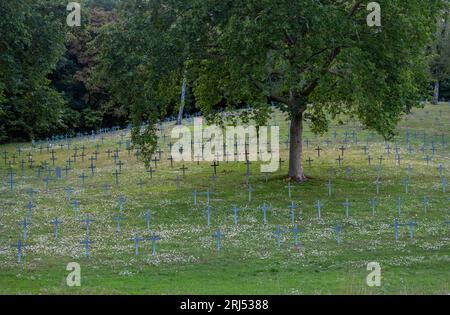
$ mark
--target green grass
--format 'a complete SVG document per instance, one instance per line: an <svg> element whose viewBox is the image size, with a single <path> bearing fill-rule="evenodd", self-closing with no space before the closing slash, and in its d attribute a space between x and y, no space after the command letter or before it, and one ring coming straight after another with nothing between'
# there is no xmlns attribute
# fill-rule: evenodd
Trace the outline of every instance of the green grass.
<svg viewBox="0 0 450 315"><path fill-rule="evenodd" d="M449 177L450 144L440 144L442 133L449 142L450 106L444 104L416 110L398 126L399 136L390 144L399 143L403 160L400 166L396 165L393 152L389 157L385 153L385 143L380 137L351 122L341 126L333 124L328 134L321 137L313 135L307 127L304 138L312 142L305 150L304 159L314 158L311 168L306 164L305 169L311 181L293 186L291 201L287 196L287 163L266 181L259 171L259 163L252 162L250 181L254 189L253 200L249 203L243 163L220 163L216 184L209 179L212 173L211 163L185 163L189 169L178 191L175 183L181 164L176 162L172 170L165 154L151 181L144 165L122 147L120 158L124 164L119 186L115 186L112 174L116 167L104 151L117 148L121 133L108 134L100 150L95 177L89 177L83 188L78 177L83 170L89 176L89 158L100 138L73 140L71 147L86 145L86 156L84 163L79 158L70 174L59 181L52 179L47 193L43 180L36 177L36 170L21 172L18 160L27 158L31 144L16 144L1 146L0 151L6 150L17 155L14 168L17 182L13 194L9 190L7 174L8 170L1 159L0 173L4 181L0 191L0 293L29 294L360 294L449 294L450 236L448 190L443 192L437 168L440 162L445 167L444 176ZM17 264L17 250L11 247L21 236L22 232L19 222L26 215L28 199L26 191L30 186L39 191L34 197L33 215L22 263ZM140 243L140 255L136 258L131 237L148 235L144 215L148 207L155 216L152 228L162 239L157 244L157 256L151 256L151 241ZM89 260L84 257L84 247L79 243L84 239L85 231L80 220L88 213L95 219L91 226L92 243ZM382 269L382 287L366 286L367 262L379 262ZM77 262L81 265L82 287L70 288L66 284L68 262ZM192 191L214 190L211 200L211 227L207 227L205 195L199 197L197 206L193 205ZM295 248L289 207L292 200L297 204L296 221L302 230L299 235L300 247ZM401 226L398 241L394 240L393 222L396 217L402 223L417 221L413 241L409 240L409 227ZM121 193L126 199L121 233L116 233L116 223L112 218L118 214L118 197ZM336 160L345 131L350 133L343 167L338 169ZM75 189L74 195L80 203L79 215L74 215L64 190L68 185ZM428 167L419 149L426 132L426 154L431 155L431 140L435 141L437 152ZM382 164L380 194L376 195L375 187L377 158L383 153L386 159ZM45 160L51 164L50 155L45 148L39 155L38 144L32 151L36 165ZM49 222L56 216L63 221L57 242L53 238L53 227ZM219 227L224 234L221 252L217 253L213 234ZM281 143L286 139L287 125L281 114L277 112L276 119L281 129ZM57 165L64 167L68 152L56 146ZM273 233L279 224L285 231L282 246L278 247ZM363 151L366 137L370 138L370 154L374 159L370 167ZM343 227L341 245L336 244L334 228L339 221ZM264 202L269 205L268 224L264 227L261 206ZM407 174L407 164L413 167L407 194L403 182ZM406 153L405 132L411 133L412 154ZM375 196L378 200L376 216L372 216L369 200ZM321 219L317 218L314 204L319 198L323 204ZM346 218L343 203L347 197L351 203L350 217ZM233 225L233 205L239 206L238 226ZM332 196L328 197L326 183L331 176L333 184ZM110 194L105 195L101 187L107 181L112 187ZM425 195L430 201L428 212L424 212L422 200ZM338 141L326 146L325 139L333 140L333 131L338 133ZM325 149L319 159L314 149L318 144ZM401 215L397 214L396 197L402 200ZM288 161L284 144L280 144L282 159ZM351 133L354 129L358 134L359 143L355 145ZM142 189L136 184L141 178L146 183ZM24 149L19 158L15 149L20 146ZM346 177L345 166L351 166L350 176ZM170 135L170 126L166 126L166 134ZM167 151L167 144L162 143L163 150Z"/></svg>

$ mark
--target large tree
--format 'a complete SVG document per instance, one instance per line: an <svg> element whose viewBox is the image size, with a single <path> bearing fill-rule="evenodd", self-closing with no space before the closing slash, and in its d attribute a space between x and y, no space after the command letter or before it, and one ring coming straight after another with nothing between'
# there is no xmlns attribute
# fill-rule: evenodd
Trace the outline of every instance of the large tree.
<svg viewBox="0 0 450 315"><path fill-rule="evenodd" d="M248 0L244 1L226 0L132 0L123 2L119 23L106 34L104 42L106 63L104 69L111 79L110 88L123 101L130 102L135 124L134 138L140 144L147 143L150 154L155 141L151 136L155 116L167 103L179 98L180 88L185 72L198 106L209 118L218 113L218 105L226 104L227 109L237 108L249 103L251 110L241 112L263 123L269 111L268 100L273 102L290 117L289 177L298 181L306 180L302 165L302 139L303 121L307 118L311 120L314 132L325 132L329 118L343 112L357 118L367 127L377 131L387 138L391 137L402 115L418 104L427 86L427 63L425 49L435 31L435 21L445 1L427 0L380 0L382 26L369 27L367 21L367 1L305 0ZM150 121L149 128L142 134L138 128L143 121Z"/></svg>

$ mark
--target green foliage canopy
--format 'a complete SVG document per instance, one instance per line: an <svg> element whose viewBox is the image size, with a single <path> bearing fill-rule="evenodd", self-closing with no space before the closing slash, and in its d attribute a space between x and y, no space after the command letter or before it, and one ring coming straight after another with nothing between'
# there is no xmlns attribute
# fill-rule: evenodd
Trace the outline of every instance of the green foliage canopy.
<svg viewBox="0 0 450 315"><path fill-rule="evenodd" d="M262 124L269 113L268 99L274 102L289 115L294 124L300 124L304 118L311 119L313 130L319 133L328 129L328 117L345 113L358 119L368 128L375 130L386 138L392 137L397 123L414 106L418 106L426 93L429 77L426 47L435 33L437 18L448 1L432 0L380 0L382 27L367 26L367 1L253 0L242 1L224 0L132 0L121 3L121 22L104 35L104 69L111 81L111 89L121 101L131 103L135 126L147 120L152 125L157 114L163 112L167 103L172 102L186 71L198 107L208 116L217 117L219 106L226 104L227 109L242 108L242 104L248 104L252 111L242 111L244 118L250 114ZM301 146L291 152L290 161L300 165L301 159L294 159L294 155L301 155ZM291 142L301 138L301 128L297 128ZM296 171L303 172L299 166Z"/></svg>
<svg viewBox="0 0 450 315"><path fill-rule="evenodd" d="M66 14L64 1L24 0L16 1L0 1L0 33L0 141L5 140L7 136L13 138L34 138L52 131L58 126L64 104L62 96L49 86L50 82L47 77L54 67L64 51L64 43L66 35L63 21Z"/></svg>

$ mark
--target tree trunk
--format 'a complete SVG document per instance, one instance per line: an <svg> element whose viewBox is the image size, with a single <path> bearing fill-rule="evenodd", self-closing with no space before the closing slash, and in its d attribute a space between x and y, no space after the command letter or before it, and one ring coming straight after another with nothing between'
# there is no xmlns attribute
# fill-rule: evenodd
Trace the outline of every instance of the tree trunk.
<svg viewBox="0 0 450 315"><path fill-rule="evenodd" d="M181 102L177 119L177 125L181 125L182 123L183 116L185 103L186 87L186 74L183 79L182 89Z"/></svg>
<svg viewBox="0 0 450 315"><path fill-rule="evenodd" d="M289 160L289 178L298 182L306 181L307 178L304 173L302 159L302 148L303 116L303 112L302 112L292 117L291 121L290 132L290 137Z"/></svg>
<svg viewBox="0 0 450 315"><path fill-rule="evenodd" d="M438 105L439 99L440 82L438 81L436 81L434 86L434 90L432 104L434 105Z"/></svg>

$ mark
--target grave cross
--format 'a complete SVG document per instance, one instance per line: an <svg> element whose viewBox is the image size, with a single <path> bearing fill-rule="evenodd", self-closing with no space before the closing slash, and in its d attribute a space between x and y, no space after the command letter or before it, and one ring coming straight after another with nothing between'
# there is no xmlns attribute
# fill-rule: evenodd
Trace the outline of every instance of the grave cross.
<svg viewBox="0 0 450 315"><path fill-rule="evenodd" d="M291 187L291 183L289 180L288 184L287 189L288 187L288 196L290 200L291 198L291 191L292 185Z"/></svg>
<svg viewBox="0 0 450 315"><path fill-rule="evenodd" d="M27 239L27 233L28 227L30 224L26 217L24 217L24 218L20 223L23 229L23 240L26 241Z"/></svg>
<svg viewBox="0 0 450 315"><path fill-rule="evenodd" d="M28 221L30 221L31 220L32 208L34 208L34 206L31 199L30 199L27 205L28 213Z"/></svg>
<svg viewBox="0 0 450 315"><path fill-rule="evenodd" d="M308 139L306 139L305 142L307 148L309 148L310 140Z"/></svg>
<svg viewBox="0 0 450 315"><path fill-rule="evenodd" d="M45 188L48 193L49 183L51 180L51 179L48 175L45 179L44 177L44 180L43 180L45 184Z"/></svg>
<svg viewBox="0 0 450 315"><path fill-rule="evenodd" d="M209 228L211 221L211 207L209 204L207 207L207 225Z"/></svg>
<svg viewBox="0 0 450 315"><path fill-rule="evenodd" d="M250 203L252 199L252 195L253 189L250 183L248 186L248 199Z"/></svg>
<svg viewBox="0 0 450 315"><path fill-rule="evenodd" d="M55 165L55 161L58 159L53 155L52 156L50 159L52 162L53 167Z"/></svg>
<svg viewBox="0 0 450 315"><path fill-rule="evenodd" d="M328 189L328 196L331 197L332 193L332 184L331 179L329 179L326 185Z"/></svg>
<svg viewBox="0 0 450 315"><path fill-rule="evenodd" d="M350 176L351 169L350 166L347 166L345 170L346 178L349 178Z"/></svg>
<svg viewBox="0 0 450 315"><path fill-rule="evenodd" d="M397 207L398 215L402 214L401 213L401 197L398 197L397 200Z"/></svg>
<svg viewBox="0 0 450 315"><path fill-rule="evenodd" d="M137 181L137 185L138 185L140 189L142 189L145 183L146 182L141 179L139 179L138 183Z"/></svg>
<svg viewBox="0 0 450 315"><path fill-rule="evenodd" d="M282 165L285 161L280 158L279 159L279 169L281 170L282 169Z"/></svg>
<svg viewBox="0 0 450 315"><path fill-rule="evenodd" d="M314 150L316 150L318 154L318 157L320 157L320 152L323 150L319 147L321 146L316 146L318 147Z"/></svg>
<svg viewBox="0 0 450 315"><path fill-rule="evenodd" d="M341 235L341 227L340 223L338 223L335 228L336 236L336 240L338 245L340 244L341 240L340 233Z"/></svg>
<svg viewBox="0 0 450 315"><path fill-rule="evenodd" d="M377 195L379 194L379 190L381 182L378 176L375 182L374 182L376 186L376 191Z"/></svg>
<svg viewBox="0 0 450 315"><path fill-rule="evenodd" d="M173 159L172 155L170 155L167 160L171 161L170 162L170 167L173 168ZM199 163L200 162L196 163L199 164Z"/></svg>
<svg viewBox="0 0 450 315"><path fill-rule="evenodd" d="M430 163L431 159L427 154L424 158L424 162L425 160L427 162L427 166L429 166L429 161Z"/></svg>
<svg viewBox="0 0 450 315"><path fill-rule="evenodd" d="M264 203L262 207L264 219L264 225L267 225L267 214L268 206Z"/></svg>
<svg viewBox="0 0 450 315"><path fill-rule="evenodd" d="M22 257L22 251L23 247L27 246L26 245L22 243L22 240L18 240L18 243L14 245L11 246L17 248L18 252L18 257L17 255L18 263L21 263Z"/></svg>
<svg viewBox="0 0 450 315"><path fill-rule="evenodd" d="M152 255L155 256L156 256L156 242L157 240L161 240L161 238L157 236L153 233L152 236L147 239L147 240L151 240L152 242Z"/></svg>
<svg viewBox="0 0 450 315"><path fill-rule="evenodd" d="M155 156L152 160L154 163L154 167L157 168L157 162L161 161Z"/></svg>
<svg viewBox="0 0 450 315"><path fill-rule="evenodd" d="M147 227L148 228L146 229L150 231L151 221L151 214L150 209L148 209L145 215Z"/></svg>
<svg viewBox="0 0 450 315"><path fill-rule="evenodd" d="M176 179L175 180L177 188L178 191L180 188L181 178L177 175Z"/></svg>
<svg viewBox="0 0 450 315"><path fill-rule="evenodd" d="M122 214L123 212L123 207L125 200L125 199L121 193L119 197L119 203L118 201L119 207L119 213Z"/></svg>
<svg viewBox="0 0 450 315"><path fill-rule="evenodd" d="M119 175L121 175L121 171L120 173L118 170L117 168L114 173L112 173L115 178L116 185L119 185Z"/></svg>
<svg viewBox="0 0 450 315"><path fill-rule="evenodd" d="M89 238L90 230L90 224L96 220L91 219L89 215L89 213L86 218L82 220L81 221L85 223L86 227L86 237Z"/></svg>
<svg viewBox="0 0 450 315"><path fill-rule="evenodd" d="M345 208L346 218L350 217L349 216L349 207L351 204L347 198L346 200L343 204L343 205Z"/></svg>
<svg viewBox="0 0 450 315"><path fill-rule="evenodd" d="M89 167L89 168L91 171L91 176L95 175L94 174L94 169L97 167L93 164L92 160Z"/></svg>
<svg viewBox="0 0 450 315"><path fill-rule="evenodd" d="M423 202L424 208L424 212L427 213L427 208L429 204L429 200L427 196L424 196L423 199L422 204Z"/></svg>
<svg viewBox="0 0 450 315"><path fill-rule="evenodd" d="M8 152L7 151L3 151L3 157L5 164L6 166L7 164L8 156Z"/></svg>
<svg viewBox="0 0 450 315"><path fill-rule="evenodd" d="M31 187L27 189L27 193L29 197L30 202L31 201L33 200L33 196L36 191Z"/></svg>
<svg viewBox="0 0 450 315"><path fill-rule="evenodd" d="M88 258L89 258L89 245L93 243L93 241L90 241L89 237L85 237L87 238L85 240L80 243L84 245L85 245L85 257Z"/></svg>
<svg viewBox="0 0 450 315"><path fill-rule="evenodd" d="M396 242L398 239L398 230L400 225L401 227L401 224L399 224L397 218L396 220L395 218L394 223L393 225L390 225L394 227L394 235Z"/></svg>
<svg viewBox="0 0 450 315"><path fill-rule="evenodd" d="M116 166L120 167L119 168L119 172L123 171L122 170L122 166L125 164L120 160L116 163Z"/></svg>
<svg viewBox="0 0 450 315"><path fill-rule="evenodd" d="M58 239L58 229L60 224L64 222L60 221L59 221L57 217L52 221L49 223L54 225L54 238L55 240Z"/></svg>
<svg viewBox="0 0 450 315"><path fill-rule="evenodd" d="M406 167L407 173L408 177L411 173L413 169L411 165L412 164L408 164L407 169Z"/></svg>
<svg viewBox="0 0 450 315"><path fill-rule="evenodd" d="M208 189L205 193L205 194L207 198L206 202L208 206L210 203L210 195L214 193L211 193Z"/></svg>
<svg viewBox="0 0 450 315"><path fill-rule="evenodd" d="M245 162L246 166L246 176L249 177L250 175L250 166L251 164L249 160L247 158Z"/></svg>
<svg viewBox="0 0 450 315"><path fill-rule="evenodd" d="M150 178L152 179L153 177L153 173L157 172L150 166L148 170L146 172L150 174Z"/></svg>
<svg viewBox="0 0 450 315"><path fill-rule="evenodd" d="M413 229L414 231L414 226L418 224L415 223L417 222L411 221L408 223L410 235L410 240L413 240L414 233Z"/></svg>
<svg viewBox="0 0 450 315"><path fill-rule="evenodd" d="M82 182L82 186L84 186L85 182L85 180L87 177L84 172L83 170L82 175L79 176L79 178L80 178Z"/></svg>
<svg viewBox="0 0 450 315"><path fill-rule="evenodd" d="M300 230L297 223L296 225L295 223L293 231L294 235L294 244L297 248L299 246L298 235Z"/></svg>
<svg viewBox="0 0 450 315"><path fill-rule="evenodd" d="M12 169L11 169L8 175L9 175L9 179L10 191L13 192L14 188L14 177L15 173L12 172Z"/></svg>
<svg viewBox="0 0 450 315"><path fill-rule="evenodd" d="M184 164L183 164L182 168L178 169L182 171L183 175L184 177L185 175L185 171L189 169L187 168L186 168Z"/></svg>
<svg viewBox="0 0 450 315"><path fill-rule="evenodd" d="M368 147L366 144L364 147L363 145L364 154L367 155L368 153Z"/></svg>
<svg viewBox="0 0 450 315"><path fill-rule="evenodd" d="M139 252L139 242L145 240L145 239L137 237L136 235L135 237L130 240L134 241L135 245L135 255L138 256Z"/></svg>
<svg viewBox="0 0 450 315"><path fill-rule="evenodd" d="M216 162L216 160L214 160L214 163L210 166L214 168L214 175L217 175L217 166L219 166L219 163Z"/></svg>
<svg viewBox="0 0 450 315"><path fill-rule="evenodd" d="M162 153L163 153L165 152L160 149L162 148L157 148L159 149L155 152L158 153L159 157L160 161L162 157Z"/></svg>
<svg viewBox="0 0 450 315"><path fill-rule="evenodd" d="M375 216L376 210L377 200L374 198L373 197L370 201L372 211L372 215Z"/></svg>
<svg viewBox="0 0 450 315"><path fill-rule="evenodd" d="M69 165L65 165L65 167L63 169L65 173L66 178L67 177L69 172L71 169Z"/></svg>
<svg viewBox="0 0 450 315"><path fill-rule="evenodd" d="M443 172L443 168L444 169L442 164L439 164L438 171L439 172L439 176L443 177L442 176Z"/></svg>
<svg viewBox="0 0 450 315"><path fill-rule="evenodd" d="M278 225L277 228L278 229L274 232L272 233L276 235L277 239L277 243L278 247L281 247L281 237L282 231L280 227L280 225Z"/></svg>
<svg viewBox="0 0 450 315"><path fill-rule="evenodd" d="M397 162L397 166L400 166L402 158L401 158L400 154L396 154L395 158Z"/></svg>
<svg viewBox="0 0 450 315"><path fill-rule="evenodd" d="M192 194L194 198L194 205L197 205L197 196L198 194L196 190L194 190L194 192Z"/></svg>
<svg viewBox="0 0 450 315"><path fill-rule="evenodd" d="M124 218L121 215L121 214L118 215L113 218L116 222L117 221L116 231L118 234L121 230L121 222Z"/></svg>
<svg viewBox="0 0 450 315"><path fill-rule="evenodd" d="M339 157L335 160L338 161L338 164L340 168L342 165L343 158L341 158L340 154Z"/></svg>
<svg viewBox="0 0 450 315"><path fill-rule="evenodd" d="M237 213L239 209L235 206L233 207L234 217L234 224L237 225Z"/></svg>
<svg viewBox="0 0 450 315"><path fill-rule="evenodd" d="M295 202L291 202L291 205L289 207L291 211L291 223L294 224L295 222L295 209L298 207L293 203Z"/></svg>
<svg viewBox="0 0 450 315"><path fill-rule="evenodd" d="M390 155L391 149L391 147L388 143L386 147L386 149L385 147L388 157Z"/></svg>
<svg viewBox="0 0 450 315"><path fill-rule="evenodd" d="M74 201L72 202L73 208L73 212L75 216L78 212L78 209L79 203L75 198Z"/></svg>
<svg viewBox="0 0 450 315"><path fill-rule="evenodd" d="M20 161L21 171L23 174L25 170L25 162L23 159Z"/></svg>
<svg viewBox="0 0 450 315"><path fill-rule="evenodd" d="M320 200L317 200L316 202L316 206L318 218L319 220L321 217L321 209L322 205Z"/></svg>
<svg viewBox="0 0 450 315"><path fill-rule="evenodd" d="M214 239L215 237L217 241L217 251L220 252L221 244L221 239L223 236L223 235L220 230L220 229L216 231L213 235Z"/></svg>

